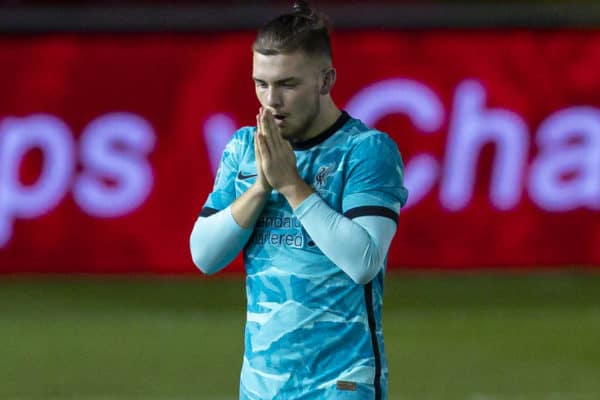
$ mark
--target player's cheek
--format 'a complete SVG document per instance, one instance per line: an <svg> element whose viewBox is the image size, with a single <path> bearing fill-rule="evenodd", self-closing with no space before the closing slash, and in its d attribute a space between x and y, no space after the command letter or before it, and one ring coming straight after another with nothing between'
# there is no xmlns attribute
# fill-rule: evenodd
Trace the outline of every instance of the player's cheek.
<svg viewBox="0 0 600 400"><path fill-rule="evenodd" d="M260 89L261 88L256 87L255 90L256 97L262 107L264 107L265 101L265 91Z"/></svg>

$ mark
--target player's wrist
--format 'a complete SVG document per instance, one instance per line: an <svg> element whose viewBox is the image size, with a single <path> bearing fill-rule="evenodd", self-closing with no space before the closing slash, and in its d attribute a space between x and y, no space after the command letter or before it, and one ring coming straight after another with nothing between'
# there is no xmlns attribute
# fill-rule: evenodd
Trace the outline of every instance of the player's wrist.
<svg viewBox="0 0 600 400"><path fill-rule="evenodd" d="M251 190L258 196L263 197L268 197L271 193L273 189L268 183L263 183L258 180L248 189Z"/></svg>
<svg viewBox="0 0 600 400"><path fill-rule="evenodd" d="M299 178L298 180L293 183L278 188L278 190L286 199L292 208L292 209L296 209L307 197L314 193L314 189L305 182Z"/></svg>

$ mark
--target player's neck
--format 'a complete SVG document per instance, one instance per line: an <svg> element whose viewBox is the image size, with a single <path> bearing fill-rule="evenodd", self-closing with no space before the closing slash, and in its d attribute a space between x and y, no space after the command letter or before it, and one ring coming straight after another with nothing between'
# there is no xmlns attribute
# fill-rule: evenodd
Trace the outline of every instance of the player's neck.
<svg viewBox="0 0 600 400"><path fill-rule="evenodd" d="M306 135L302 139L302 141L306 141L313 138L317 136L332 126L337 120L340 116L341 112L337 106L334 103L331 98L327 98L321 106L321 109L319 115L310 128Z"/></svg>

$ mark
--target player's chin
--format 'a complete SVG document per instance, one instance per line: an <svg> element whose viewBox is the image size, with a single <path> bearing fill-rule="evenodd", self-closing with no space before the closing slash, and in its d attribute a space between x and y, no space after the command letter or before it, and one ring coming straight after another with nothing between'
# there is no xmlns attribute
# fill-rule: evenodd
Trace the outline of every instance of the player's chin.
<svg viewBox="0 0 600 400"><path fill-rule="evenodd" d="M296 124L290 123L293 121L286 120L285 123L279 126L279 131L282 137L290 142L294 142L298 141L301 136L301 134Z"/></svg>
<svg viewBox="0 0 600 400"><path fill-rule="evenodd" d="M289 141L293 139L294 137L293 131L288 128L290 127L286 126L285 127L281 127L280 126L279 131L281 135L284 139Z"/></svg>

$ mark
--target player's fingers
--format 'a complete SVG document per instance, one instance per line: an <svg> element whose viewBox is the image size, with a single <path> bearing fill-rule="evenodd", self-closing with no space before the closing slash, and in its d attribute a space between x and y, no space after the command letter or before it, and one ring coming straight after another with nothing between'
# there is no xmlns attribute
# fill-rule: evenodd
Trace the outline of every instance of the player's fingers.
<svg viewBox="0 0 600 400"><path fill-rule="evenodd" d="M263 110L261 117L261 127L262 127L264 143L268 146L271 156L272 152L276 150L276 145L274 142L274 136L273 131L269 122L269 112Z"/></svg>
<svg viewBox="0 0 600 400"><path fill-rule="evenodd" d="M275 135L278 146L282 149L287 149L289 144L289 142L282 137L281 131L277 125L275 120L273 116L272 121L271 121L276 133Z"/></svg>
<svg viewBox="0 0 600 400"><path fill-rule="evenodd" d="M260 119L263 132L262 132L264 136L271 136L272 133L270 124L269 123L267 116L267 111L263 109L261 109Z"/></svg>
<svg viewBox="0 0 600 400"><path fill-rule="evenodd" d="M268 129L270 133L271 142L273 149L278 150L282 150L281 136L275 122L272 112L268 109L265 113L264 123L268 125Z"/></svg>
<svg viewBox="0 0 600 400"><path fill-rule="evenodd" d="M282 148L287 149L285 150L291 152L289 153L294 153L294 150L292 144L288 141L284 139L283 139L280 134L280 139Z"/></svg>
<svg viewBox="0 0 600 400"><path fill-rule="evenodd" d="M257 169L261 168L260 167L260 164L262 160L262 158L259 147L258 146L258 138L260 135L257 130L254 134L254 147L255 157L257 164Z"/></svg>
<svg viewBox="0 0 600 400"><path fill-rule="evenodd" d="M268 139L269 138L263 135L257 135L258 142L258 149L260 153L262 159L270 160L271 156L271 150L268 143L267 144Z"/></svg>
<svg viewBox="0 0 600 400"><path fill-rule="evenodd" d="M264 116L263 109L261 108L257 117L257 124L261 127L260 132L261 136L267 135L266 134L265 129L266 131L266 126L264 123Z"/></svg>

